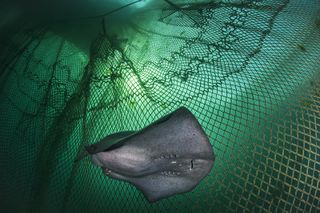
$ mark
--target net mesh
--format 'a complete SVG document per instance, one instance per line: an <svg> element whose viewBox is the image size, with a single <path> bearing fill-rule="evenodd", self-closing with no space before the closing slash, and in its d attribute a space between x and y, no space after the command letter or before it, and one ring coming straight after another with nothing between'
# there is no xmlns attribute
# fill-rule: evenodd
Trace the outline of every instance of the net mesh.
<svg viewBox="0 0 320 213"><path fill-rule="evenodd" d="M89 41L78 42L62 33L62 29L70 27L71 23L59 23L59 30L51 26L37 27L22 27L1 40L0 63L0 114L1 166L0 186L1 206L9 212L109 212L158 211L165 212L206 211L232 211L239 210L263 212L283 211L320 212L320 2L316 0L302 1L298 0L212 1L196 1L188 0L182 10L168 5L161 8L137 12L128 22L113 24L113 20L103 19L101 30ZM85 145L91 144L112 133L127 130L138 130L182 105L193 111L209 138L216 156L215 164L210 174L191 192L175 196L150 204L134 186L104 176L99 168L93 167L88 158L78 163L73 162ZM82 32L95 21L100 26L101 19L97 18L86 24L84 19ZM84 47L87 42L91 46L89 50Z"/></svg>

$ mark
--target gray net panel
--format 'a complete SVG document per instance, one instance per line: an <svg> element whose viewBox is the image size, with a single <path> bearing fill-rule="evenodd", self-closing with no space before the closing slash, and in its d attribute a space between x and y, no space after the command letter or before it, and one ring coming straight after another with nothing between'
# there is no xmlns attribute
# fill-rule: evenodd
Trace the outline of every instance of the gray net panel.
<svg viewBox="0 0 320 213"><path fill-rule="evenodd" d="M278 212L288 211L320 212L320 0L308 0L202 1L184 0L182 10L165 4L143 9L142 3L130 6L130 17L119 19L126 14L120 11L117 15L78 20L74 22L61 22L44 26L20 25L17 31L0 24L2 35L0 57L0 141L0 164L1 168L0 183L1 208L9 212L174 212L198 211L213 212L237 211ZM193 112L208 135L216 156L215 164L210 174L191 192L175 196L150 204L136 188L130 184L105 177L99 168L93 166L88 158L77 164L73 162L85 145L93 144L105 136L119 131L140 129L181 106L185 106Z"/></svg>

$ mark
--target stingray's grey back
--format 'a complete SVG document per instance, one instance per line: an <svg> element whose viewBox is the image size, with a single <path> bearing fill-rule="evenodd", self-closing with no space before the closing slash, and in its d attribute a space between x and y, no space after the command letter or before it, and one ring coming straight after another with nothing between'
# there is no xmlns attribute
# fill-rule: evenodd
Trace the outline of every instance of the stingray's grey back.
<svg viewBox="0 0 320 213"><path fill-rule="evenodd" d="M118 142L120 145L115 148L96 153L92 155L93 163L108 171L107 176L132 183L134 185L143 192L147 199L152 202L174 195L191 191L194 188L209 174L212 168L214 160L214 154L210 143L208 137L200 125L195 117L188 109L182 107L167 115L140 131ZM100 142L95 145L99 150L99 146L105 146ZM105 143L108 142L104 139Z"/></svg>

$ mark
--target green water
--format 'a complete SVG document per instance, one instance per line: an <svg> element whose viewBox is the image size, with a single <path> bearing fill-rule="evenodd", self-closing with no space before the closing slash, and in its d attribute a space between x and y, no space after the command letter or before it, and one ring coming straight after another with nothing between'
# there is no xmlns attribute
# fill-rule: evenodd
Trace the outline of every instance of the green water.
<svg viewBox="0 0 320 213"><path fill-rule="evenodd" d="M5 212L213 212L243 211L254 212L273 212L294 211L319 212L320 181L320 108L320 5L319 1L274 1L205 1L211 3L186 12L176 11L170 7L158 8L137 13L127 21L116 22L112 18L106 20L106 33L100 28L101 19L79 22L65 22L37 27L25 27L1 40L0 69L0 126L1 155L0 200ZM191 192L175 196L150 204L134 186L103 176L101 169L93 167L88 158L77 164L72 163L84 146L94 143L105 136L119 131L139 129L181 106L185 106L193 112L209 137L216 159L212 172ZM189 0L184 3L202 2Z"/></svg>

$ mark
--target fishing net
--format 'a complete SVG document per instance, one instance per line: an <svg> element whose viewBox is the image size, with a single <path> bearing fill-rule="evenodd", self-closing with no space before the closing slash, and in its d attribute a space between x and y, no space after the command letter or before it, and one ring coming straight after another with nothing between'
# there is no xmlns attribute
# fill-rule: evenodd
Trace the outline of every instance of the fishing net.
<svg viewBox="0 0 320 213"><path fill-rule="evenodd" d="M63 21L50 25L36 25L21 24L17 31L2 27L0 59L0 127L1 152L0 199L3 212L180 212L192 211L219 212L242 210L262 212L287 211L320 212L320 2L316 0L261 0L247 1L243 0L199 1L186 0L177 7L167 4L159 8L141 10L118 22L108 16L84 18L71 22ZM209 138L216 157L216 161L210 174L191 192L167 198L151 205L133 185L105 177L99 168L92 166L89 158L74 164L75 159L85 146L95 143L105 136L120 131L139 129L182 106L187 107L198 119ZM76 35L65 32L72 28ZM90 30L92 26L97 26L98 31Z"/></svg>

